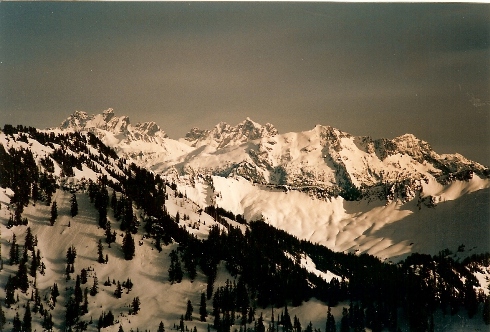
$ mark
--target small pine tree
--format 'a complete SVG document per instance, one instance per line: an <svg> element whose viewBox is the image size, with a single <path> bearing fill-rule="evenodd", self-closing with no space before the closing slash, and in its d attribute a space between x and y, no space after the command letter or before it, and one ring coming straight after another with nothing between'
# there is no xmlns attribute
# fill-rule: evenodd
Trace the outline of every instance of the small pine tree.
<svg viewBox="0 0 490 332"><path fill-rule="evenodd" d="M25 313L23 319L23 332L31 332L32 330L32 319L29 302L27 302Z"/></svg>
<svg viewBox="0 0 490 332"><path fill-rule="evenodd" d="M9 253L10 258L9 263L11 265L18 264L19 262L18 249L16 242L16 236L17 235L13 234L11 245Z"/></svg>
<svg viewBox="0 0 490 332"><path fill-rule="evenodd" d="M192 321L192 318L193 308L192 304L190 300L188 300L187 305L186 311L184 319L187 321Z"/></svg>
<svg viewBox="0 0 490 332"><path fill-rule="evenodd" d="M78 274L76 277L76 282L74 294L75 298L75 301L78 303L82 302L83 298L83 296L81 286L80 277Z"/></svg>
<svg viewBox="0 0 490 332"><path fill-rule="evenodd" d="M56 300L57 298L60 294L58 288L57 283L54 283L54 284L51 291L51 297L54 304L55 306L56 304Z"/></svg>
<svg viewBox="0 0 490 332"><path fill-rule="evenodd" d="M32 234L31 229L29 226L26 231L24 247L29 250L34 251L34 238Z"/></svg>
<svg viewBox="0 0 490 332"><path fill-rule="evenodd" d="M114 292L115 297L117 298L121 298L122 294L122 288L120 283L118 280L116 290Z"/></svg>
<svg viewBox="0 0 490 332"><path fill-rule="evenodd" d="M490 325L490 296L487 296L484 303L482 317L483 315L483 320L486 325Z"/></svg>
<svg viewBox="0 0 490 332"><path fill-rule="evenodd" d="M54 201L51 206L51 212L50 223L52 227L58 216L57 205L56 201Z"/></svg>
<svg viewBox="0 0 490 332"><path fill-rule="evenodd" d="M201 293L200 308L199 307L200 321L205 323L207 315L206 302L206 298L205 293Z"/></svg>
<svg viewBox="0 0 490 332"><path fill-rule="evenodd" d="M15 283L13 278L9 275L5 289L6 294L5 303L7 307L8 308L9 308L16 302L15 299Z"/></svg>
<svg viewBox="0 0 490 332"><path fill-rule="evenodd" d="M349 316L347 308L344 307L342 311L342 315L340 327L340 332L348 332L350 331L349 326Z"/></svg>
<svg viewBox="0 0 490 332"><path fill-rule="evenodd" d="M80 276L81 280L81 284L86 284L88 280L87 277L88 279L87 271L86 269L82 269L81 272Z"/></svg>
<svg viewBox="0 0 490 332"><path fill-rule="evenodd" d="M161 321L158 328L157 332L165 332L165 328L163 322Z"/></svg>
<svg viewBox="0 0 490 332"><path fill-rule="evenodd" d="M28 279L27 269L26 265L24 261L21 261L19 265L18 271L16 275L16 283L18 288L24 293L26 292L29 286Z"/></svg>
<svg viewBox="0 0 490 332"><path fill-rule="evenodd" d="M125 236L123 240L122 248L124 255L125 260L130 260L134 257L135 253L135 245L134 240L129 231L127 231Z"/></svg>
<svg viewBox="0 0 490 332"><path fill-rule="evenodd" d="M133 315L135 315L139 312L140 308L140 304L141 304L139 297L135 297L132 302L131 307L131 311Z"/></svg>
<svg viewBox="0 0 490 332"><path fill-rule="evenodd" d="M3 331L3 329L6 323L6 319L5 314L3 310L3 306L0 305L0 331Z"/></svg>
<svg viewBox="0 0 490 332"><path fill-rule="evenodd" d="M336 332L336 329L335 320L332 314L331 313L331 309L332 308L328 307L327 317L326 324L326 332Z"/></svg>
<svg viewBox="0 0 490 332"><path fill-rule="evenodd" d="M15 332L21 332L22 330L22 323L20 319L19 314L17 311L16 314L13 320L13 327L12 331Z"/></svg>
<svg viewBox="0 0 490 332"><path fill-rule="evenodd" d="M71 217L75 217L78 213L78 205L76 195L77 194L73 193L70 200L71 207L70 211L71 213Z"/></svg>
<svg viewBox="0 0 490 332"><path fill-rule="evenodd" d="M96 276L94 276L93 280L93 284L90 290L90 294L91 296L95 296L98 292L98 280Z"/></svg>
<svg viewBox="0 0 490 332"><path fill-rule="evenodd" d="M105 240L107 244L108 242L109 248L112 242L113 243L115 240L112 233L110 221L107 221L106 224L106 228L105 232L106 238Z"/></svg>
<svg viewBox="0 0 490 332"><path fill-rule="evenodd" d="M104 255L103 254L103 250L102 241L100 238L98 241L98 247L97 245L98 251L98 257L97 261L100 263L105 263Z"/></svg>
<svg viewBox="0 0 490 332"><path fill-rule="evenodd" d="M69 264L74 264L77 254L76 249L73 245L69 247L66 254L67 262Z"/></svg>

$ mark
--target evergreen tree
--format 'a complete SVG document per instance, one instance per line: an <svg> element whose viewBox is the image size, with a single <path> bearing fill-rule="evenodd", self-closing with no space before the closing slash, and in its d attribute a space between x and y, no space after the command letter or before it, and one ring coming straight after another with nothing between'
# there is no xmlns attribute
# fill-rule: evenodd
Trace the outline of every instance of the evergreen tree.
<svg viewBox="0 0 490 332"><path fill-rule="evenodd" d="M49 312L47 310L44 312L42 326L46 331L51 331L54 325L52 319L52 315L50 314L48 315Z"/></svg>
<svg viewBox="0 0 490 332"><path fill-rule="evenodd" d="M38 256L34 253L36 252L32 251L32 257L30 271L30 275L35 278L36 277L36 273L39 265Z"/></svg>
<svg viewBox="0 0 490 332"><path fill-rule="evenodd" d="M483 320L486 325L490 325L490 296L486 296L485 303L484 301L483 311L482 316L483 314Z"/></svg>
<svg viewBox="0 0 490 332"><path fill-rule="evenodd" d="M464 304L467 311L468 317L471 318L477 313L478 309L478 302L477 298L476 293L471 282L467 278L464 287Z"/></svg>
<svg viewBox="0 0 490 332"><path fill-rule="evenodd" d="M177 252L173 249L170 254L171 262L170 261L169 274L169 281L172 283L177 282L175 283L179 283L181 282L183 277L183 273L179 258Z"/></svg>
<svg viewBox="0 0 490 332"><path fill-rule="evenodd" d="M6 294L5 303L8 309L9 308L16 302L15 299L15 282L13 278L9 275L5 288L5 289Z"/></svg>
<svg viewBox="0 0 490 332"><path fill-rule="evenodd" d="M207 315L206 302L206 298L205 293L201 293L200 308L199 307L200 321L205 323Z"/></svg>
<svg viewBox="0 0 490 332"><path fill-rule="evenodd" d="M69 247L66 254L67 262L67 264L74 264L77 254L75 247L73 245Z"/></svg>
<svg viewBox="0 0 490 332"><path fill-rule="evenodd" d="M11 265L18 264L19 262L18 248L17 245L16 240L16 236L17 235L13 234L11 245L9 253L10 258L9 263Z"/></svg>
<svg viewBox="0 0 490 332"><path fill-rule="evenodd" d="M124 331L121 325L120 324L118 331L119 332L124 332Z"/></svg>
<svg viewBox="0 0 490 332"><path fill-rule="evenodd" d="M342 316L340 326L340 332L349 332L349 315L347 309L344 307L342 311Z"/></svg>
<svg viewBox="0 0 490 332"><path fill-rule="evenodd" d="M131 311L133 315L135 315L139 312L140 308L140 304L141 304L139 297L135 297L132 302L131 307L132 308Z"/></svg>
<svg viewBox="0 0 490 332"><path fill-rule="evenodd" d="M75 301L72 297L70 297L66 305L65 319L66 325L70 327L77 323L79 315L79 303Z"/></svg>
<svg viewBox="0 0 490 332"><path fill-rule="evenodd" d="M163 322L161 321L158 328L157 332L165 332L165 330Z"/></svg>
<svg viewBox="0 0 490 332"><path fill-rule="evenodd" d="M93 280L93 284L90 290L90 294L91 296L95 296L98 292L98 280L96 276L94 276Z"/></svg>
<svg viewBox="0 0 490 332"><path fill-rule="evenodd" d="M262 313L261 314L257 322L257 325L256 332L265 332L265 327L263 318Z"/></svg>
<svg viewBox="0 0 490 332"><path fill-rule="evenodd" d="M6 319L5 314L3 308L4 307L0 305L0 331L3 331L3 329L6 323Z"/></svg>
<svg viewBox="0 0 490 332"><path fill-rule="evenodd" d="M111 202L110 202L112 210L115 212L117 207L117 198L115 190L112 191Z"/></svg>
<svg viewBox="0 0 490 332"><path fill-rule="evenodd" d="M19 314L17 311L13 321L13 327L12 331L15 332L22 332L22 323L20 319Z"/></svg>
<svg viewBox="0 0 490 332"><path fill-rule="evenodd" d="M58 288L57 283L54 283L54 284L51 291L51 297L54 304L55 306L56 304L56 300L57 298L60 294Z"/></svg>
<svg viewBox="0 0 490 332"><path fill-rule="evenodd" d="M31 332L32 330L32 319L29 302L27 302L25 313L23 319L23 332Z"/></svg>
<svg viewBox="0 0 490 332"><path fill-rule="evenodd" d="M80 276L78 274L76 277L76 283L74 292L75 300L75 301L79 303L83 301L83 296L81 288Z"/></svg>
<svg viewBox="0 0 490 332"><path fill-rule="evenodd" d="M125 236L123 240L122 249L123 249L124 257L126 260L130 260L134 257L135 253L135 245L134 240L129 231L127 231Z"/></svg>
<svg viewBox="0 0 490 332"><path fill-rule="evenodd" d="M81 284L86 284L88 280L87 270L86 269L82 269L81 272L80 276L81 282Z"/></svg>
<svg viewBox="0 0 490 332"><path fill-rule="evenodd" d="M117 298L121 298L122 294L122 288L120 283L118 280L116 290L114 292L115 297Z"/></svg>
<svg viewBox="0 0 490 332"><path fill-rule="evenodd" d="M25 263L23 259L19 265L18 271L16 275L16 283L18 288L24 293L28 290L29 285L28 283L28 279L27 268Z"/></svg>
<svg viewBox="0 0 490 332"><path fill-rule="evenodd" d="M29 226L26 231L24 247L29 250L34 251L34 238L32 234L31 229Z"/></svg>
<svg viewBox="0 0 490 332"><path fill-rule="evenodd" d="M184 319L187 321L192 321L192 318L193 308L192 304L190 300L188 300L187 305L186 311Z"/></svg>
<svg viewBox="0 0 490 332"><path fill-rule="evenodd" d="M106 243L108 243L110 249L110 244L114 242L115 242L115 237L112 233L110 221L107 221L106 224L105 234L106 236Z"/></svg>
<svg viewBox="0 0 490 332"><path fill-rule="evenodd" d="M103 254L103 248L101 239L99 239L98 242L98 247L97 245L98 251L98 257L97 261L100 263L105 263L105 260Z"/></svg>
<svg viewBox="0 0 490 332"><path fill-rule="evenodd" d="M82 306L82 313L84 314L88 313L88 294L89 292L87 287L85 287L84 292L84 297L83 295L84 301L84 302Z"/></svg>
<svg viewBox="0 0 490 332"><path fill-rule="evenodd" d="M332 308L328 307L326 325L326 332L336 332L336 329L335 320L332 314L331 313L331 309Z"/></svg>
<svg viewBox="0 0 490 332"><path fill-rule="evenodd" d="M77 194L73 193L70 199L70 203L71 207L70 211L71 213L71 217L75 217L78 213L78 205L76 195Z"/></svg>
<svg viewBox="0 0 490 332"><path fill-rule="evenodd" d="M50 223L52 227L58 216L57 205L56 201L54 201L51 206L51 212Z"/></svg>
<svg viewBox="0 0 490 332"><path fill-rule="evenodd" d="M180 331L183 332L184 332L184 317L185 316L181 315L179 326Z"/></svg>
<svg viewBox="0 0 490 332"><path fill-rule="evenodd" d="M292 325L290 316L288 310L287 306L286 304L284 314L282 322L284 329L284 331L291 331L292 329Z"/></svg>

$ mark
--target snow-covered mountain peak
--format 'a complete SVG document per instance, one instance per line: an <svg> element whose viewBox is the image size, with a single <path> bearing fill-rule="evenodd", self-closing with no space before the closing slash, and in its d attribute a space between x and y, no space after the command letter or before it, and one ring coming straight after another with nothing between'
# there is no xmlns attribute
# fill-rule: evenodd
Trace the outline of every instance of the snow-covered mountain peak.
<svg viewBox="0 0 490 332"><path fill-rule="evenodd" d="M104 121L108 122L109 121L113 118L115 114L114 115L114 110L111 108L108 109L103 111Z"/></svg>
<svg viewBox="0 0 490 332"><path fill-rule="evenodd" d="M129 141L140 140L148 142L152 142L156 139L161 139L167 137L166 133L153 121L149 122L138 123L134 126L132 125L128 116L116 116L113 108L109 108L101 113L89 116L86 112L76 111L61 123L62 124L58 127L63 130L84 131L91 131L101 137L107 136L105 132L117 136L121 139Z"/></svg>
<svg viewBox="0 0 490 332"><path fill-rule="evenodd" d="M226 146L237 145L250 141L277 135L277 129L271 124L262 125L254 121L247 117L246 119L235 126L232 126L225 122L220 122L212 130L202 130L198 128L192 128L186 135L184 139L188 144L194 147L198 147L206 145L218 148L222 148Z"/></svg>

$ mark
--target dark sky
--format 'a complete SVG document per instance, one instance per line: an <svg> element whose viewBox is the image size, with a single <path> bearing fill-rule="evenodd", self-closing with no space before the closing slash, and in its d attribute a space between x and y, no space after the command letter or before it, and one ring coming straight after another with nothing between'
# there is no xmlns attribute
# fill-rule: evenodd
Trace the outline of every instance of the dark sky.
<svg viewBox="0 0 490 332"><path fill-rule="evenodd" d="M191 127L210 128L221 120L234 125L248 117L260 123L271 122L281 133L311 129L317 124L330 125L352 134L391 138L408 132L429 142L438 153L459 153L489 166L490 160L490 4L433 4L248 2L243 3L125 2L84 3L76 2L0 2L0 124L23 124L43 128L57 125L76 109L96 114L109 107L115 108L116 115L128 115L133 123L154 120L173 138L183 137Z"/></svg>

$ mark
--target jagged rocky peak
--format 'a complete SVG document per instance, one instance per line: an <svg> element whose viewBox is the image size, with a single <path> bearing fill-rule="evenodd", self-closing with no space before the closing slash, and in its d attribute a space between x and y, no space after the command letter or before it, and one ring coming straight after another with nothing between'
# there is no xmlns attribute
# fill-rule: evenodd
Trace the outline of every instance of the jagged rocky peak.
<svg viewBox="0 0 490 332"><path fill-rule="evenodd" d="M80 111L75 111L75 112L62 122L59 127L61 129L73 129L77 130L81 128L85 127L86 123L90 118L86 112Z"/></svg>
<svg viewBox="0 0 490 332"><path fill-rule="evenodd" d="M248 116L246 119L235 126L232 126L225 122L220 122L212 130L204 130L197 128L192 128L186 135L184 139L193 146L197 147L205 145L215 146L221 148L230 145L241 144L249 141L277 135L278 131L272 124L268 123L265 126L253 121Z"/></svg>
<svg viewBox="0 0 490 332"><path fill-rule="evenodd" d="M104 121L109 122L114 116L114 110L111 108L108 109L103 111L103 117Z"/></svg>
<svg viewBox="0 0 490 332"><path fill-rule="evenodd" d="M203 130L196 127L193 127L185 136L185 140L189 141L190 142L195 141L201 139L207 135L208 133L209 135L209 130Z"/></svg>
<svg viewBox="0 0 490 332"><path fill-rule="evenodd" d="M139 123L132 125L128 116L116 116L113 108L109 108L100 113L102 114L89 115L85 112L76 111L65 120L62 123L59 128L66 130L74 130L81 131L88 130L92 131L103 130L110 132L116 135L122 134L128 140L132 140L137 139L147 141L153 141L155 137L164 138L168 137L154 121Z"/></svg>

